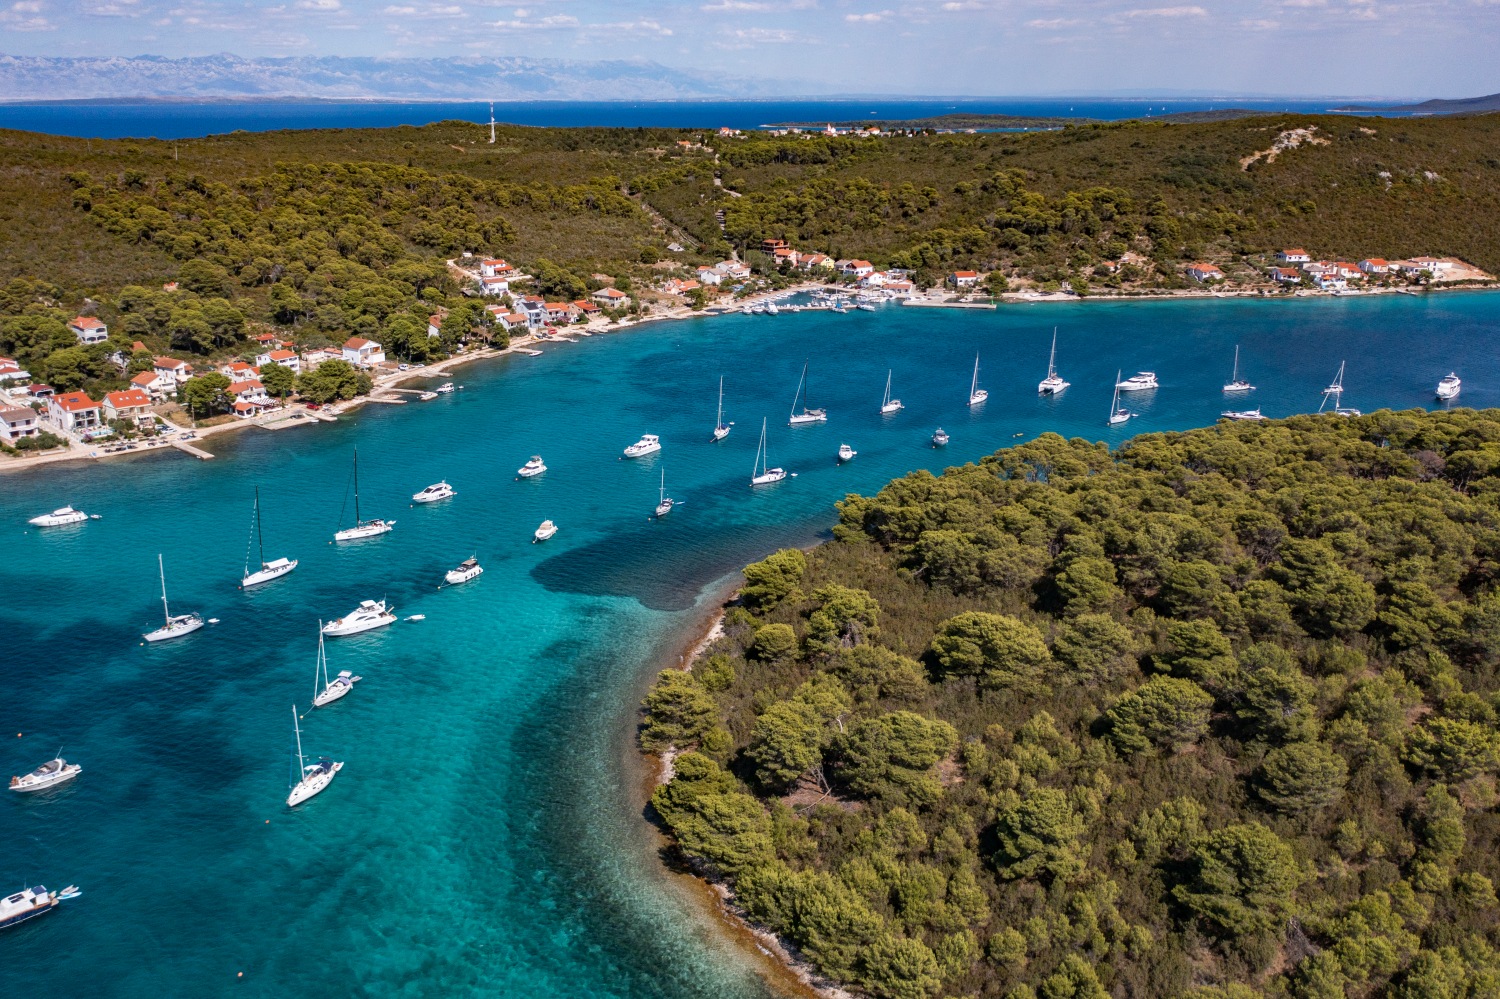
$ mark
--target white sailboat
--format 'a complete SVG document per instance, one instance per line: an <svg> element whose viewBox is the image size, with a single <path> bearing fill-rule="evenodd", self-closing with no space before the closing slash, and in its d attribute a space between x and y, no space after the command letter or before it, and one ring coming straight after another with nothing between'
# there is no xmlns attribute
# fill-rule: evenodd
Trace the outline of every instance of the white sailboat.
<svg viewBox="0 0 1500 999"><path fill-rule="evenodd" d="M1240 350L1239 345L1235 346L1234 363L1231 380L1223 386L1223 393L1234 393L1253 391L1255 386L1240 378L1238 374L1238 361Z"/></svg>
<svg viewBox="0 0 1500 999"><path fill-rule="evenodd" d="M723 418L723 376L721 375L719 390L718 409L715 428L712 437L713 442L721 441L729 434L733 424L725 422Z"/></svg>
<svg viewBox="0 0 1500 999"><path fill-rule="evenodd" d="M889 415L904 409L902 402L898 399L892 399L891 392L892 371L888 368L888 376L880 412L883 415Z"/></svg>
<svg viewBox="0 0 1500 999"><path fill-rule="evenodd" d="M258 542L260 568L254 572L249 571L249 558L250 550L248 544L245 567L241 585L241 589L247 589L286 575L297 567L299 561L282 557L267 562L264 558L263 533L259 506L258 485L255 490L253 537Z"/></svg>
<svg viewBox="0 0 1500 999"><path fill-rule="evenodd" d="M375 536L392 531L395 522L378 519L365 520L361 519L360 511L357 454L357 448L354 453L353 466L353 480L356 522L354 527L337 531L333 539L338 542L356 540Z"/></svg>
<svg viewBox="0 0 1500 999"><path fill-rule="evenodd" d="M1333 400L1334 405L1333 414L1344 416L1358 416L1362 415L1361 411L1352 407L1343 407L1342 402L1343 384L1346 362L1341 361L1340 366L1332 383L1323 390L1323 400L1317 412L1323 412L1329 400Z"/></svg>
<svg viewBox="0 0 1500 999"><path fill-rule="evenodd" d="M315 690L312 702L314 707L322 707L343 697L352 689L352 685L362 679L347 670L341 671L331 682L328 676L326 655L321 622L320 620L317 660L315 667Z"/></svg>
<svg viewBox="0 0 1500 999"><path fill-rule="evenodd" d="M767 421L763 417L763 426L752 476L751 483L752 487L770 484L781 481L788 475L784 469L777 467L768 467L767 430Z"/></svg>
<svg viewBox="0 0 1500 999"><path fill-rule="evenodd" d="M979 356L977 353L975 362L968 403L970 407L976 406L987 400L989 392L986 390L978 388L977 379L979 367Z"/></svg>
<svg viewBox="0 0 1500 999"><path fill-rule="evenodd" d="M664 483L665 471L663 466L661 477L661 483L659 497L659 501L655 509L655 517L659 519L670 513L675 505L675 501L671 498L666 496Z"/></svg>
<svg viewBox="0 0 1500 999"><path fill-rule="evenodd" d="M1108 426L1116 426L1127 422L1134 414L1119 406L1120 380L1121 372L1117 371L1117 378L1108 422Z"/></svg>
<svg viewBox="0 0 1500 999"><path fill-rule="evenodd" d="M295 783L291 786L287 801L288 807L294 807L323 791L331 782L334 776L343 768L344 764L324 757L317 760L312 764L306 764L300 740L300 730L296 706L292 705L296 737L298 768Z"/></svg>
<svg viewBox="0 0 1500 999"><path fill-rule="evenodd" d="M805 389L808 366L806 361L798 386L788 423L790 427L827 421L826 409L811 409L806 406ZM803 408L799 414L797 406L799 399L803 401Z"/></svg>
<svg viewBox="0 0 1500 999"><path fill-rule="evenodd" d="M165 622L163 626L142 635L147 642L156 642L181 637L201 628L205 622L201 615L195 612L175 616L171 614L167 599L162 555L158 554L159 570Z"/></svg>
<svg viewBox="0 0 1500 999"><path fill-rule="evenodd" d="M1055 366L1055 356L1057 331L1055 327L1049 359L1047 376L1039 383L1038 392L1042 395L1055 395L1066 389L1070 383L1063 379L1057 374Z"/></svg>

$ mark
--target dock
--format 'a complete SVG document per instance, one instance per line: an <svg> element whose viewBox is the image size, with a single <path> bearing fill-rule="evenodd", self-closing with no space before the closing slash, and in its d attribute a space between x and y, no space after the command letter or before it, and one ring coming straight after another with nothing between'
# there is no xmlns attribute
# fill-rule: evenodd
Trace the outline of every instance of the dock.
<svg viewBox="0 0 1500 999"><path fill-rule="evenodd" d="M935 301L910 298L903 301L903 306L912 307L994 310L998 307L994 303L986 302L955 302Z"/></svg>
<svg viewBox="0 0 1500 999"><path fill-rule="evenodd" d="M171 441L172 446L202 460L210 460L214 458L214 455L188 442L180 440Z"/></svg>

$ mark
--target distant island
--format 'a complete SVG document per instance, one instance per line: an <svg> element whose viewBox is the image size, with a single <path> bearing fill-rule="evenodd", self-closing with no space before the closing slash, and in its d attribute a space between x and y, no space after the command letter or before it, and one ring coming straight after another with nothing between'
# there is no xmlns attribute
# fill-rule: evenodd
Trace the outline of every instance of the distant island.
<svg viewBox="0 0 1500 999"><path fill-rule="evenodd" d="M771 124L770 128L799 129L832 127L843 130L876 127L895 130L976 131L1042 129L1093 124L1104 120L1084 117L1028 116L997 114L954 113L923 118L890 120L873 118L830 122L786 122ZM1178 112L1127 120L1147 120L1172 123L1197 123L1232 120L1247 117L1280 114L1283 112L1239 108L1226 108L1213 110Z"/></svg>
<svg viewBox="0 0 1500 999"><path fill-rule="evenodd" d="M1441 115L1478 114L1500 111L1500 93L1479 97L1459 99L1435 99L1408 105L1346 105L1331 109L1338 112L1374 112Z"/></svg>

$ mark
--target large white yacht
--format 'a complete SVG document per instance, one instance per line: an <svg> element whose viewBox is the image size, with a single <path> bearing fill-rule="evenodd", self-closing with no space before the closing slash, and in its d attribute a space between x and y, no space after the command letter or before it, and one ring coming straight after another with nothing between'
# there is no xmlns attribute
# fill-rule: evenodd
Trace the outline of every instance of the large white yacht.
<svg viewBox="0 0 1500 999"><path fill-rule="evenodd" d="M1438 382L1436 389L1436 399L1444 401L1448 401L1454 399L1460 394L1462 381L1455 373L1450 373Z"/></svg>
<svg viewBox="0 0 1500 999"><path fill-rule="evenodd" d="M28 523L34 526L45 527L63 526L82 522L91 519L98 519L96 515L89 515L70 506L66 506L29 519Z"/></svg>
<svg viewBox="0 0 1500 999"><path fill-rule="evenodd" d="M59 899L63 897L73 897L78 893L76 887L69 887L61 892L49 891L43 886L34 886L20 891L0 899L0 928L16 925L32 918L49 912L59 904Z"/></svg>
<svg viewBox="0 0 1500 999"><path fill-rule="evenodd" d="M460 584L472 580L484 572L476 557L470 557L445 574L445 580L448 585Z"/></svg>
<svg viewBox="0 0 1500 999"><path fill-rule="evenodd" d="M524 465L517 470L518 477L525 478L533 477L542 474L548 469L540 455L533 455Z"/></svg>
<svg viewBox="0 0 1500 999"><path fill-rule="evenodd" d="M632 459L659 452L661 448L659 436L651 434L645 434L640 440L624 449L623 457Z"/></svg>
<svg viewBox="0 0 1500 999"><path fill-rule="evenodd" d="M200 629L205 622L201 615L195 612L173 616L168 605L164 575L164 564L159 553L159 569L161 580L161 590L165 621L163 626L144 634L145 641L152 643L184 636Z"/></svg>
<svg viewBox="0 0 1500 999"><path fill-rule="evenodd" d="M356 609L346 616L329 622L321 627L322 633L331 637L347 636L357 634L394 623L397 619L392 608L387 607L386 601L363 600Z"/></svg>
<svg viewBox="0 0 1500 999"><path fill-rule="evenodd" d="M12 777L9 786L13 792L30 792L43 790L65 782L77 776L81 771L81 765L67 763L64 759L58 757L43 764L33 771L23 776Z"/></svg>
<svg viewBox="0 0 1500 999"><path fill-rule="evenodd" d="M1248 422L1263 421L1269 419L1262 414L1259 406L1253 410L1225 411L1221 413L1221 418L1233 421L1244 421Z"/></svg>
<svg viewBox="0 0 1500 999"><path fill-rule="evenodd" d="M413 503L432 503L453 497L457 493L445 480L438 483L430 485L412 496Z"/></svg>
<svg viewBox="0 0 1500 999"><path fill-rule="evenodd" d="M841 443L837 453L837 461L841 464L849 461L856 457L858 452L846 443Z"/></svg>
<svg viewBox="0 0 1500 999"><path fill-rule="evenodd" d="M288 807L295 807L324 790L344 765L342 761L337 762L327 758L320 758L312 764L306 764L301 745L297 711L294 704L292 708L294 719L294 729L296 733L298 769L296 782L291 786L287 801Z"/></svg>
<svg viewBox="0 0 1500 999"><path fill-rule="evenodd" d="M1122 380L1117 380L1116 387L1119 391L1126 392L1152 390L1158 388L1159 384L1155 373L1143 371Z"/></svg>
<svg viewBox="0 0 1500 999"><path fill-rule="evenodd" d="M934 433L931 438L933 447L944 447L949 443L950 437L940 426Z"/></svg>

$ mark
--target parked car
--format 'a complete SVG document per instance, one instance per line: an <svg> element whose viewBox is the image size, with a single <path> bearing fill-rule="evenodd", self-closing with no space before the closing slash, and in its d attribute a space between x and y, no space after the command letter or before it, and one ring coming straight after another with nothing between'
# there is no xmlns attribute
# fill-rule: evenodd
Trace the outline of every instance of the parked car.
<svg viewBox="0 0 1500 999"><path fill-rule="evenodd" d="M305 408L309 410L317 410L321 408L320 404L312 402L305 403Z"/></svg>

